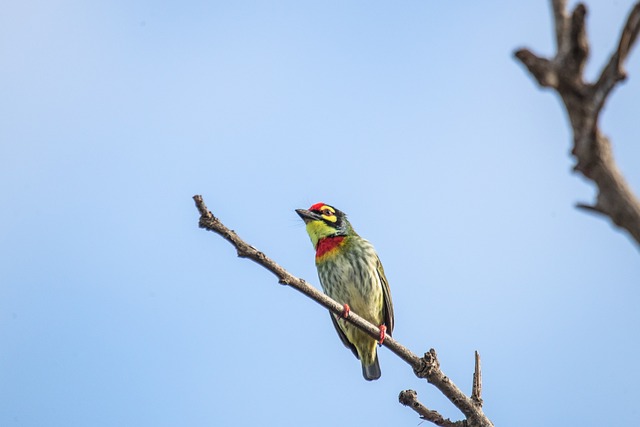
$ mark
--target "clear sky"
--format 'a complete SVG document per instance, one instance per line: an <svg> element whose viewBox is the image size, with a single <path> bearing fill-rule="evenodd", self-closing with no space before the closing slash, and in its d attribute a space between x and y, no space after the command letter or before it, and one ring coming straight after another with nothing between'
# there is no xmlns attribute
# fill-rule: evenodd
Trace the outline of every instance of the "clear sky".
<svg viewBox="0 0 640 427"><path fill-rule="evenodd" d="M603 219L575 210L575 203L593 201L593 186L571 172L570 132L556 95L539 89L511 54L524 45L546 55L553 51L548 1L439 2L433 1L154 1L4 0L0 20L0 427L19 427L419 425L419 417L396 401L401 389L416 389L423 404L457 420L462 416L433 387L413 376L410 368L385 349L380 350L382 379L365 383L358 362L337 337L326 312L254 264L236 257L234 249L218 236L199 229L192 196L197 193L226 224L293 273L318 285L311 244L294 210L322 200L347 212L356 230L375 244L390 281L396 316L395 338L418 354L435 347L446 375L470 393L474 349L482 353L485 411L498 427L634 425L640 416L640 310L640 253L630 239ZM612 139L617 163L638 195L640 188L638 113L640 106L640 53L637 46L627 66L631 78L615 90L602 117L602 130ZM632 1L589 1L588 27L593 48L588 73L592 78L612 49Z"/></svg>

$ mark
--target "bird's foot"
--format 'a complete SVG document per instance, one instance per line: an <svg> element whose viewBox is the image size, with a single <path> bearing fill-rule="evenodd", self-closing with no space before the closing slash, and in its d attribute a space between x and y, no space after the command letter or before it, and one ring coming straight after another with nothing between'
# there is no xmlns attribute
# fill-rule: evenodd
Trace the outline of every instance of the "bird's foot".
<svg viewBox="0 0 640 427"><path fill-rule="evenodd" d="M341 318L345 319L348 318L350 312L350 308L348 304L344 304L343 311L341 315Z"/></svg>
<svg viewBox="0 0 640 427"><path fill-rule="evenodd" d="M379 326L380 331L380 335L378 343L379 346L383 346L382 345L386 337L386 326L383 324Z"/></svg>

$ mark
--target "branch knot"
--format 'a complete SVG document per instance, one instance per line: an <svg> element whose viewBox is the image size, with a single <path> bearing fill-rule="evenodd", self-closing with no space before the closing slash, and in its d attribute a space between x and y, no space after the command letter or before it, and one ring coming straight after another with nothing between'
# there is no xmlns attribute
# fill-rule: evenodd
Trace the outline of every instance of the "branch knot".
<svg viewBox="0 0 640 427"><path fill-rule="evenodd" d="M425 378L429 381L429 378L435 370L438 370L440 366L435 349L431 348L420 360L420 365L414 368L414 372L417 376L421 378Z"/></svg>

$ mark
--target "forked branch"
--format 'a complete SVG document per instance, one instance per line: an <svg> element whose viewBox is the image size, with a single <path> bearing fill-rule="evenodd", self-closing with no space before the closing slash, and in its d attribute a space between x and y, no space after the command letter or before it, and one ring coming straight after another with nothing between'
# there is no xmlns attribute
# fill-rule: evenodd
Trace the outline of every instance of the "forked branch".
<svg viewBox="0 0 640 427"><path fill-rule="evenodd" d="M414 390L403 390L399 396L399 402L403 405L411 408L424 420L429 421L436 425L446 427L465 427L465 421L452 421L446 417L446 419L439 413L437 411L428 409L425 405L418 401L417 394Z"/></svg>
<svg viewBox="0 0 640 427"><path fill-rule="evenodd" d="M239 257L250 259L271 272L278 278L279 283L290 286L307 296L337 315L341 315L343 311L343 306L315 288L302 279L294 276L263 253L244 241L232 230L228 228L208 210L201 196L197 195L193 198L200 214L199 227L217 233L234 246ZM412 367L417 377L424 378L440 390L465 416L466 420L462 422L468 427L492 427L493 425L482 411L481 405L471 398L467 396L441 371L435 350L432 349L422 357L419 357L388 335L382 344ZM351 311L346 320L373 337L377 339L380 335L380 329Z"/></svg>
<svg viewBox="0 0 640 427"><path fill-rule="evenodd" d="M574 169L596 184L598 192L594 205L578 204L577 207L609 217L614 224L628 231L636 243L640 244L640 203L619 171L613 159L610 141L600 131L598 124L599 115L613 88L626 77L623 66L640 32L640 1L634 5L623 28L617 46L595 83L586 83L583 72L589 52L585 21L587 10L585 4L579 3L569 16L565 0L552 0L552 6L556 36L556 54L552 59L541 58L527 49L520 49L515 54L542 87L552 88L559 94L565 106L573 132L573 146L572 153L576 160Z"/></svg>

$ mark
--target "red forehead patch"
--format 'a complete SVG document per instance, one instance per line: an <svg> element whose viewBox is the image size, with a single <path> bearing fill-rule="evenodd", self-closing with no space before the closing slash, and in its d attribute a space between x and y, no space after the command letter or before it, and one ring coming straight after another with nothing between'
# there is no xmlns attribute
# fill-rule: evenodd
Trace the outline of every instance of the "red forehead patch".
<svg viewBox="0 0 640 427"><path fill-rule="evenodd" d="M325 206L325 203L321 202L320 202L313 205L309 208L310 211L319 210L324 206Z"/></svg>

